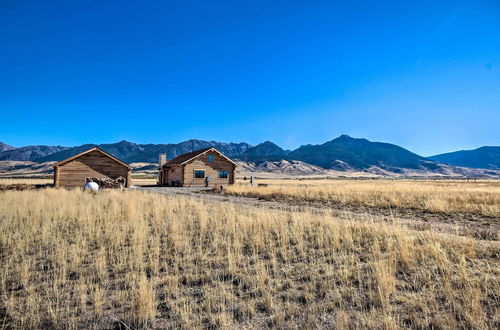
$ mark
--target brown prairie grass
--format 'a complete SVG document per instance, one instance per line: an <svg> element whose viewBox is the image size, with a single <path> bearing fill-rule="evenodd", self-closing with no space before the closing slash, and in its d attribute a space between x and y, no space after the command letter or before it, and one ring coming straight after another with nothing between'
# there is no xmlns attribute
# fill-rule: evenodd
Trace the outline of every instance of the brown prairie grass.
<svg viewBox="0 0 500 330"><path fill-rule="evenodd" d="M158 181L158 179L156 178L152 178L136 177L132 177L132 182L134 186L147 186L156 185Z"/></svg>
<svg viewBox="0 0 500 330"><path fill-rule="evenodd" d="M0 178L0 185L22 184L51 184L53 183L53 179L47 178Z"/></svg>
<svg viewBox="0 0 500 330"><path fill-rule="evenodd" d="M423 211L441 213L467 213L493 217L500 217L500 181L485 181L472 182L465 181L405 180L268 180L258 181L269 185L265 187L251 186L247 183L242 183L227 187L223 193L237 196L254 197L269 200L289 201L294 203L301 202L315 202L325 204L334 204L358 207L412 209Z"/></svg>
<svg viewBox="0 0 500 330"><path fill-rule="evenodd" d="M366 221L338 221L327 213L294 212L245 207L229 203L210 203L191 198L151 194L134 191L105 191L94 194L78 191L47 189L42 191L0 192L0 327L27 328L218 328L385 328L499 328L500 250L498 244L429 231L415 231L396 224L388 225Z"/></svg>

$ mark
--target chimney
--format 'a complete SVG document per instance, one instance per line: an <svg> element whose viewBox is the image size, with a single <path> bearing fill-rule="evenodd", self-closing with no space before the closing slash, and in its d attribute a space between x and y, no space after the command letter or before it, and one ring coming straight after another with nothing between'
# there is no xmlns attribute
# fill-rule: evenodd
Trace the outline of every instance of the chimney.
<svg viewBox="0 0 500 330"><path fill-rule="evenodd" d="M161 167L166 163L167 159L166 160L166 155L165 153L161 153L159 156L159 167Z"/></svg>

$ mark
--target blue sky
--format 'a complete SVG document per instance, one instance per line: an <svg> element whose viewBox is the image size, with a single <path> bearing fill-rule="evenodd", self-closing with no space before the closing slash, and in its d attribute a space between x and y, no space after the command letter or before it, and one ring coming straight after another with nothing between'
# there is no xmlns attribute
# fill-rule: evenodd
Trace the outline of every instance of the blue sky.
<svg viewBox="0 0 500 330"><path fill-rule="evenodd" d="M193 138L232 142L245 141L254 144L270 139L288 150L309 143L322 143L343 134L397 144L423 155L500 144L500 1L202 1L55 1L0 0L0 141L17 146L32 144L50 144L71 145L115 142L124 139L139 143L171 143Z"/></svg>

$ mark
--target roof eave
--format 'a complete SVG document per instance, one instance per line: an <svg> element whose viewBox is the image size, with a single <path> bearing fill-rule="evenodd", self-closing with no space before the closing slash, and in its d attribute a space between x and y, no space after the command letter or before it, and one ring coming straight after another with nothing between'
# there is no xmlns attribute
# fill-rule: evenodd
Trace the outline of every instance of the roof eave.
<svg viewBox="0 0 500 330"><path fill-rule="evenodd" d="M237 167L237 164L229 158L226 156L221 152L215 148L213 147L212 147L208 149L187 160L180 164L183 165L184 165L194 159L206 153L207 152L212 150L216 152L221 156L233 164Z"/></svg>

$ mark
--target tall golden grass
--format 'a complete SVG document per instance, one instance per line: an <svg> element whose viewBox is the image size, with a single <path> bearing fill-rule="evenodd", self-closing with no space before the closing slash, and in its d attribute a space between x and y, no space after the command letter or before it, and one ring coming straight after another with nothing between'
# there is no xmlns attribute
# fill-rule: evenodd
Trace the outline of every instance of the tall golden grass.
<svg viewBox="0 0 500 330"><path fill-rule="evenodd" d="M312 214L244 207L229 203L208 203L195 199L131 191L105 191L94 194L78 191L47 189L42 191L0 192L0 327L27 328L205 328L210 327L233 328L348 328L380 328L391 329L401 327L430 328L499 328L500 249L497 244L427 231L413 231L402 226L358 221L338 221L327 213Z"/></svg>
<svg viewBox="0 0 500 330"><path fill-rule="evenodd" d="M53 183L53 179L47 178L0 178L0 185L21 184L51 184Z"/></svg>
<svg viewBox="0 0 500 330"><path fill-rule="evenodd" d="M476 182L423 180L419 181L403 180L306 180L302 181L294 180L265 180L258 182L267 183L268 187L251 186L247 183L229 186L224 190L226 194L249 197L255 197L268 200L278 200L296 202L316 202L324 204L333 204L379 208L395 208L444 213L468 213L494 217L500 217L500 181L482 181Z"/></svg>

